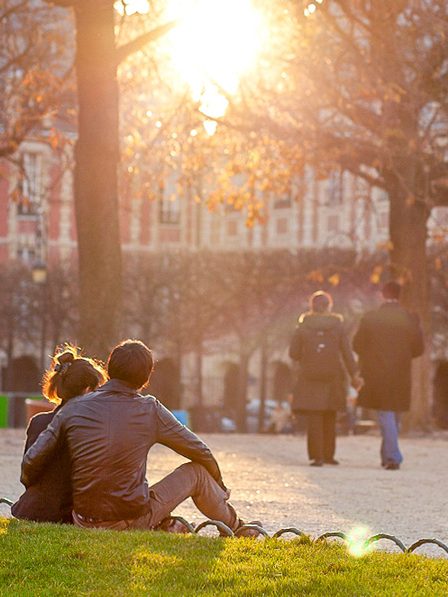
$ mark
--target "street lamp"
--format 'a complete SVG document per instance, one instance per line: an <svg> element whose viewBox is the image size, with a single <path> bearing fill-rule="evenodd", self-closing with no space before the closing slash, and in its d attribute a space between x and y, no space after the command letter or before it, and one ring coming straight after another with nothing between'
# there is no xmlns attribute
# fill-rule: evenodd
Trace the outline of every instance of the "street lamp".
<svg viewBox="0 0 448 597"><path fill-rule="evenodd" d="M47 294L47 265L41 261L37 261L32 268L32 279L35 284L41 287L41 306L42 304L41 315L42 319L41 324L40 354L40 366L42 372L45 367L45 356L46 334L46 313L45 306Z"/></svg>
<svg viewBox="0 0 448 597"><path fill-rule="evenodd" d="M41 262L37 262L33 265L32 272L32 276L33 282L39 285L45 285L47 280L47 268L45 263Z"/></svg>

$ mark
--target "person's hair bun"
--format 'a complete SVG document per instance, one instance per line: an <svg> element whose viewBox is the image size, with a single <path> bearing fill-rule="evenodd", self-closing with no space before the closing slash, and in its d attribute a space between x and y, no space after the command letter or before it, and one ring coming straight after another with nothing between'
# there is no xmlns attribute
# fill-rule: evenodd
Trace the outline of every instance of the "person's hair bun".
<svg viewBox="0 0 448 597"><path fill-rule="evenodd" d="M65 351L65 352L58 356L57 358L57 362L61 364L68 364L72 363L75 359L75 355L70 351Z"/></svg>

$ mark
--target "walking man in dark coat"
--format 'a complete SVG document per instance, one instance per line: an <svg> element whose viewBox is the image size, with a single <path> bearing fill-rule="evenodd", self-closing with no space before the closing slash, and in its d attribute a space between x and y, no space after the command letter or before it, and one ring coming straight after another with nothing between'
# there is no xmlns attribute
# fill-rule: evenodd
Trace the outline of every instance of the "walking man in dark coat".
<svg viewBox="0 0 448 597"><path fill-rule="evenodd" d="M411 365L412 359L421 355L424 350L423 336L418 317L400 306L399 302L401 287L399 283L392 281L385 284L382 290L384 301L379 309L366 313L363 317L353 342L354 351L359 355L361 371L364 383L359 396L358 404L363 407L376 410L378 414L378 420L382 436L381 453L381 465L388 470L398 470L403 459L398 443L399 421L399 413L409 410L411 393Z"/></svg>
<svg viewBox="0 0 448 597"><path fill-rule="evenodd" d="M333 301L331 295L319 290L310 297L310 310L300 316L296 330L291 342L289 353L292 359L299 361L299 373L293 397L292 410L307 416L308 429L307 434L308 455L312 466L321 466L325 464L335 465L339 464L335 458L336 436L335 432L337 411L346 409L347 384L344 366L350 375L353 385L358 388L360 381L357 375L357 366L344 328L342 315L331 312Z"/></svg>

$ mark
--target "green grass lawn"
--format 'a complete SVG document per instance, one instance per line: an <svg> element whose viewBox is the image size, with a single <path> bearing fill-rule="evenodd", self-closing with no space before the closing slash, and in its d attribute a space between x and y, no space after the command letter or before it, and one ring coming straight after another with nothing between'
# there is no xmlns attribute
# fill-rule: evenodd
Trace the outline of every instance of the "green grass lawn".
<svg viewBox="0 0 448 597"><path fill-rule="evenodd" d="M388 554L376 552L360 558L351 557L343 545L334 543L312 543L308 540L281 540L219 539L189 535L184 536L142 531L125 532L82 530L66 526L34 524L0 518L0 596L5 597L15 595L37 596L44 595L172 595L335 595L368 596L391 595L448 595L448 560L427 558L412 554Z"/></svg>

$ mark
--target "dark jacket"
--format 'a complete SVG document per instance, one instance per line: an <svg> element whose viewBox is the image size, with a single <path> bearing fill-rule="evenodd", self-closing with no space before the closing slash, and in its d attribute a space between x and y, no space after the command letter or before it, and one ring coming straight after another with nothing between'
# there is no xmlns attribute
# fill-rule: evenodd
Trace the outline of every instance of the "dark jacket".
<svg viewBox="0 0 448 597"><path fill-rule="evenodd" d="M142 396L123 382L113 379L94 392L72 399L57 414L49 426L25 454L22 464L22 482L27 486L31 485L39 476L61 441L67 441L72 464L72 477L74 510L81 515L104 521L110 521L136 518L150 511L149 504L149 487L145 477L148 451L156 443L161 443L187 458L203 465L220 485L224 487L219 468L210 450L197 436L184 426L153 396Z"/></svg>
<svg viewBox="0 0 448 597"><path fill-rule="evenodd" d="M408 410L410 406L411 390L411 362L413 358L421 355L424 350L423 336L417 316L411 314L395 301L384 303L379 309L366 313L361 320L359 328L354 338L353 346L360 359L361 374L364 379L364 384L359 397L359 405L373 409L399 412Z"/></svg>
<svg viewBox="0 0 448 597"><path fill-rule="evenodd" d="M292 409L298 411L317 411L340 410L345 408L347 389L344 365L351 376L356 375L357 367L344 327L342 315L333 313L303 313L299 319L299 323L291 342L289 353L291 358L298 361L300 366L298 377L293 396ZM330 377L322 370L321 376L317 370L312 376L306 371L304 350L307 335L321 330L332 334L335 348L335 356L336 360L335 374Z"/></svg>
<svg viewBox="0 0 448 597"><path fill-rule="evenodd" d="M41 522L53 522L72 523L72 496L70 459L66 444L62 442L58 449L48 461L39 478L35 483L28 487L11 509L13 516L20 519L26 519ZM40 434L51 422L61 407L59 405L54 411L37 414L31 419L27 429L27 437L25 447L25 453L35 442Z"/></svg>

